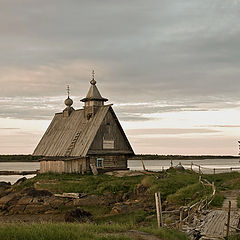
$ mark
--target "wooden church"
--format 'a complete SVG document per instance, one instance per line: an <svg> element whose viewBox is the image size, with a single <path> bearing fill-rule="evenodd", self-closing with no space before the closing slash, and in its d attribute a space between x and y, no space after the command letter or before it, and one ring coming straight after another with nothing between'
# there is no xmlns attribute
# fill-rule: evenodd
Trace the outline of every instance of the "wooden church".
<svg viewBox="0 0 240 240"><path fill-rule="evenodd" d="M93 74L90 88L86 97L81 100L84 104L83 109L75 109L72 107L73 101L69 97L68 91L68 97L65 101L66 108L61 113L56 113L51 123L34 151L33 155L42 157L40 161L40 173L50 172L63 173L79 173L83 174L94 170L103 171L127 169L127 159L134 154L130 144L112 108L112 104L106 105L104 103L109 100L102 97L97 87Z"/></svg>

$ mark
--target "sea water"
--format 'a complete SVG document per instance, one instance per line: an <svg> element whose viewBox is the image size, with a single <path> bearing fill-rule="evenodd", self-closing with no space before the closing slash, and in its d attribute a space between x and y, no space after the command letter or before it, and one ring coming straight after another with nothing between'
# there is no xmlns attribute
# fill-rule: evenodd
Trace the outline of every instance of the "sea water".
<svg viewBox="0 0 240 240"><path fill-rule="evenodd" d="M232 158L228 159L224 158L217 159L212 159L190 160L172 160L173 166L179 165L179 161L187 169L189 169L191 165L191 162L202 167L201 171L204 173L213 173L213 169L216 168L216 173L225 172L230 172L230 168L239 168L238 171L240 171L240 159L236 158ZM40 162L0 162L0 171L34 171L40 169ZM171 160L144 160L143 162L147 170L154 171L160 171L163 169L168 169L171 164ZM143 170L142 160L128 160L128 168L131 170ZM22 175L0 175L0 181L4 181L14 183L19 179L23 177ZM198 167L193 165L193 170L198 171ZM36 175L27 175L24 177L30 178Z"/></svg>

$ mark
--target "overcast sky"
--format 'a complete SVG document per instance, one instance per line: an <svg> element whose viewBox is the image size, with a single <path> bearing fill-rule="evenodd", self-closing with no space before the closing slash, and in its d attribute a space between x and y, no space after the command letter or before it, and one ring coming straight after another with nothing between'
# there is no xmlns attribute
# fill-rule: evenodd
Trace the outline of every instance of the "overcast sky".
<svg viewBox="0 0 240 240"><path fill-rule="evenodd" d="M117 1L113 0L0 0L0 84L1 88L0 101L0 154L17 153L32 153L54 114L63 110L66 96L66 85L70 84L75 109L83 107L79 100L87 94L92 69L95 69L97 85L103 97L109 98L109 103L114 103L114 109L124 128L136 153L181 154L238 154L237 140L240 134L240 56L239 46L240 40L240 0L130 0Z"/></svg>

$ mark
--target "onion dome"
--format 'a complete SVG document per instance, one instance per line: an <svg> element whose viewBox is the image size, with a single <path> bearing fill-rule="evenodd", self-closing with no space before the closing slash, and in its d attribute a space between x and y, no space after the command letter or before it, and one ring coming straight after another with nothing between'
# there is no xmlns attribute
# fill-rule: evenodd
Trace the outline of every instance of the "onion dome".
<svg viewBox="0 0 240 240"><path fill-rule="evenodd" d="M68 97L64 102L66 106L70 107L73 103L73 100L72 99Z"/></svg>

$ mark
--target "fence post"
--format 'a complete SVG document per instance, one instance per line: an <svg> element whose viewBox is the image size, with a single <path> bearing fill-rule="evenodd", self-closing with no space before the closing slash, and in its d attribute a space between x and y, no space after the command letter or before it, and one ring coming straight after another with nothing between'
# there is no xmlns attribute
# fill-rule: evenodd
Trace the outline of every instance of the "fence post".
<svg viewBox="0 0 240 240"><path fill-rule="evenodd" d="M181 206L180 210L179 221L179 229L182 230L182 225L183 223L182 219L183 221L183 209Z"/></svg>
<svg viewBox="0 0 240 240"><path fill-rule="evenodd" d="M189 223L190 221L190 207L188 206L187 215L187 219Z"/></svg>
<svg viewBox="0 0 240 240"><path fill-rule="evenodd" d="M173 168L173 163L171 159L170 164L170 168Z"/></svg>
<svg viewBox="0 0 240 240"><path fill-rule="evenodd" d="M193 162L191 162L191 172L193 169Z"/></svg>
<svg viewBox="0 0 240 240"><path fill-rule="evenodd" d="M161 195L159 191L158 193L158 198L159 204L159 208L160 212L159 210L160 214L160 226L163 227L163 222L162 209L161 199Z"/></svg>
<svg viewBox="0 0 240 240"><path fill-rule="evenodd" d="M201 174L201 169L200 168L201 168L199 164L199 175Z"/></svg>
<svg viewBox="0 0 240 240"><path fill-rule="evenodd" d="M216 169L214 167L213 172L215 174Z"/></svg>
<svg viewBox="0 0 240 240"><path fill-rule="evenodd" d="M161 197L160 192L156 192L158 193L155 193L155 198L156 208L157 216L158 228L162 227L163 225L162 210L161 201Z"/></svg>
<svg viewBox="0 0 240 240"><path fill-rule="evenodd" d="M227 224L226 235L227 240L229 235L230 221L231 207L231 201L229 201L228 212L227 222L226 226Z"/></svg>
<svg viewBox="0 0 240 240"><path fill-rule="evenodd" d="M145 170L146 172L146 168L143 160L141 160L144 172Z"/></svg>
<svg viewBox="0 0 240 240"><path fill-rule="evenodd" d="M160 228L160 217L159 206L158 195L159 194L155 193L155 198L156 208L157 218L158 228Z"/></svg>

